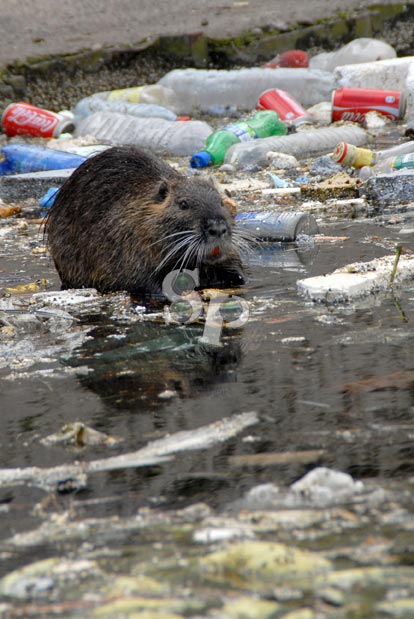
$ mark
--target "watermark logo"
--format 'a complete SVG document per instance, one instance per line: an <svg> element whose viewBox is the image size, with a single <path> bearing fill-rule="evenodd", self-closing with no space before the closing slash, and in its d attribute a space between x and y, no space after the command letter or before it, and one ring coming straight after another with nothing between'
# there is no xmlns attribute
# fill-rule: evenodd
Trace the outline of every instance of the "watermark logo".
<svg viewBox="0 0 414 619"><path fill-rule="evenodd" d="M201 341L214 346L221 346L220 340L223 327L234 329L240 328L247 323L249 316L249 305L245 300L235 295L224 294L218 294L210 299L206 313L199 293L195 290L199 285L199 269L189 270L174 270L165 277L162 287L163 293L171 303L168 309L168 321L180 324L187 324L197 321L205 314L205 324Z"/></svg>

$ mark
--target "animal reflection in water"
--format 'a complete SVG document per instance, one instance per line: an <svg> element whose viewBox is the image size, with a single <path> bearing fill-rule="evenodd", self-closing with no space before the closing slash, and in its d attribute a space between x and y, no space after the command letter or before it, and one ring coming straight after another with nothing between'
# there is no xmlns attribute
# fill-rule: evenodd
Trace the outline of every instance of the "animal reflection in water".
<svg viewBox="0 0 414 619"><path fill-rule="evenodd" d="M213 347L200 341L203 331L203 325L192 325L176 326L145 322L136 324L129 328L124 338L120 339L116 337L117 328L112 325L95 328L91 333L91 338L85 342L66 363L73 367L89 367L89 373L79 372L79 379L83 385L100 396L108 404L117 409L129 408L137 412L158 409L164 398L177 397L185 399L195 397L213 385L233 381L234 377L233 369L239 365L242 353L238 331L234 329L223 335L221 347Z"/></svg>

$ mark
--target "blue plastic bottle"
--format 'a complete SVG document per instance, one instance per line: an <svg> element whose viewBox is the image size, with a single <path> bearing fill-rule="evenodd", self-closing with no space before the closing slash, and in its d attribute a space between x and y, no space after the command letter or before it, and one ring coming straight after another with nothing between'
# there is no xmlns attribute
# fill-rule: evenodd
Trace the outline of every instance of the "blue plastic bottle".
<svg viewBox="0 0 414 619"><path fill-rule="evenodd" d="M0 175L4 175L40 171L62 169L75 168L85 161L85 157L78 155L34 145L22 144L9 144L1 147Z"/></svg>

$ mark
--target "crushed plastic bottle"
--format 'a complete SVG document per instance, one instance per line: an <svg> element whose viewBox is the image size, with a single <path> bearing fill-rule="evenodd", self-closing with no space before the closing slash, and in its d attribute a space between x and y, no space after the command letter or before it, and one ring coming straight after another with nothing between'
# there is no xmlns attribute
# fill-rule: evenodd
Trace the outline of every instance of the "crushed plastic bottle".
<svg viewBox="0 0 414 619"><path fill-rule="evenodd" d="M300 132L281 137L275 137L265 138L242 144L233 145L226 153L225 162L237 167L247 167L257 165L266 167L269 163L267 156L268 151L280 152L300 158L304 158L318 153L331 152L340 141L344 141L357 145L364 145L368 138L366 131L357 125L350 124L337 127L304 130Z"/></svg>
<svg viewBox="0 0 414 619"><path fill-rule="evenodd" d="M128 88L97 92L89 96L82 99L76 104L74 112L77 117L84 117L91 113L89 110L98 101L124 101L134 103L138 103L154 105L158 105L173 110L175 105L175 95L172 90L159 84L153 84L149 85ZM94 111L102 111L100 110L91 110Z"/></svg>
<svg viewBox="0 0 414 619"><path fill-rule="evenodd" d="M207 123L200 121L170 121L159 118L139 118L123 114L108 112L98 112L80 121L75 132L75 136L93 135L98 141L118 145L133 145L152 150L155 154L175 156L189 156L203 147L208 137L212 133L212 129Z"/></svg>
<svg viewBox="0 0 414 619"><path fill-rule="evenodd" d="M162 106L155 104L151 104L136 102L120 99L111 100L98 98L93 95L83 99L76 105L74 110L75 124L79 123L81 119L86 117L96 112L115 112L140 117L157 117L172 121L177 120L177 115L172 111Z"/></svg>
<svg viewBox="0 0 414 619"><path fill-rule="evenodd" d="M280 88L290 93L298 102L307 107L324 100L330 99L332 91L338 86L332 73L304 68L281 68L275 69L255 67L229 70L177 69L166 74L158 83L175 91L178 113L189 114L196 112L214 113L214 109L235 108L241 111L249 111L254 108L260 95L266 90L273 88Z"/></svg>
<svg viewBox="0 0 414 619"><path fill-rule="evenodd" d="M76 168L85 161L85 157L69 153L34 145L24 144L9 144L2 147L0 152L3 159L0 162L0 175L5 175L38 171Z"/></svg>
<svg viewBox="0 0 414 619"><path fill-rule="evenodd" d="M287 132L287 127L279 118L278 114L273 111L267 110L258 112L252 117L244 121L238 121L210 134L206 142L205 149L194 154L191 158L190 163L191 167L196 168L219 164L223 162L225 154L230 146L237 143L244 142L273 135L285 135Z"/></svg>

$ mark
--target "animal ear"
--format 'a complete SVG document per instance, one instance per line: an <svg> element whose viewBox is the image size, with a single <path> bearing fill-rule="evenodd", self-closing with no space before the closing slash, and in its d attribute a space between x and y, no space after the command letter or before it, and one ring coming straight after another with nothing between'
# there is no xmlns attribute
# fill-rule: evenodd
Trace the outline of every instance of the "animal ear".
<svg viewBox="0 0 414 619"><path fill-rule="evenodd" d="M170 189L168 182L166 180L162 180L159 185L158 187L158 191L154 199L158 202L164 202L167 197L169 193Z"/></svg>
<svg viewBox="0 0 414 619"><path fill-rule="evenodd" d="M238 210L237 205L233 200L228 197L224 197L226 198L223 198L223 205L225 205L230 211L233 216L235 216Z"/></svg>
<svg viewBox="0 0 414 619"><path fill-rule="evenodd" d="M220 190L220 186L216 177L211 175L208 175L204 177L207 182L214 188L218 191Z"/></svg>

